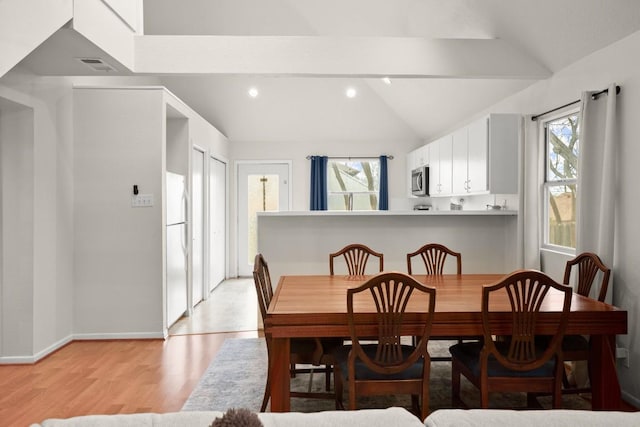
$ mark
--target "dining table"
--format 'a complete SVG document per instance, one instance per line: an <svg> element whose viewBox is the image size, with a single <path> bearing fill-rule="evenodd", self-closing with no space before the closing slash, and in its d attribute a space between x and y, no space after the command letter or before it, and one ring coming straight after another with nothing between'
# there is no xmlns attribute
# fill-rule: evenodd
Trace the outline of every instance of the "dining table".
<svg viewBox="0 0 640 427"><path fill-rule="evenodd" d="M290 410L290 338L331 337L350 337L347 319L347 290L363 284L370 276L322 275L282 275L279 280L265 319L265 334L271 341L269 364L271 383L271 412L286 412ZM621 408L621 392L616 369L616 352L615 335L627 333L627 312L614 306L573 293L566 334L591 335L589 368L592 391L592 410L616 410ZM481 315L482 287L500 281L506 274L447 274L443 275L412 275L416 280L436 290L435 311L432 316L431 337L475 337L483 335ZM559 292L554 296L552 291L542 306L537 320L536 333L543 335L551 335L556 331L562 305L562 299ZM491 320L495 333L507 335L511 332L511 309L505 292L502 297L498 296L490 304ZM364 328L370 328L371 337L376 335L376 307L359 304L355 321ZM407 313L418 314L427 308L417 297L407 307ZM403 333L409 334L419 331L419 324L412 324L409 316Z"/></svg>

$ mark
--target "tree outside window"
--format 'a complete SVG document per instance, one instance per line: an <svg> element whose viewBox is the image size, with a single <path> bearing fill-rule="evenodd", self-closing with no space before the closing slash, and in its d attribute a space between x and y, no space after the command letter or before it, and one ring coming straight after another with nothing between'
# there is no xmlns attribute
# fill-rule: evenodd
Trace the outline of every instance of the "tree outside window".
<svg viewBox="0 0 640 427"><path fill-rule="evenodd" d="M330 159L327 166L328 194L328 210L378 210L379 187L380 177L380 164L379 160L352 160Z"/></svg>
<svg viewBox="0 0 640 427"><path fill-rule="evenodd" d="M579 115L577 111L568 115L545 122L546 158L546 171L545 190L546 208L545 213L546 223L544 241L546 245L558 246L568 248L576 248L576 208L578 165L579 137Z"/></svg>

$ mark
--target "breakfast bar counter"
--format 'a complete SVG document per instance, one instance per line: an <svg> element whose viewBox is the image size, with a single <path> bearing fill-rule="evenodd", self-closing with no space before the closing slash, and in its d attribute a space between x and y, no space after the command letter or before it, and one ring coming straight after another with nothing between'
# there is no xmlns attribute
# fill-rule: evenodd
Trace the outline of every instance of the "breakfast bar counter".
<svg viewBox="0 0 640 427"><path fill-rule="evenodd" d="M440 243L462 254L463 273L509 272L519 268L518 233L518 211L502 210L430 210L426 211L308 211L264 212L258 213L258 249L268 260L273 281L277 283L278 277L283 274L328 274L328 255L351 243L360 243L384 254L384 270L406 271L406 254L415 250L427 243Z"/></svg>

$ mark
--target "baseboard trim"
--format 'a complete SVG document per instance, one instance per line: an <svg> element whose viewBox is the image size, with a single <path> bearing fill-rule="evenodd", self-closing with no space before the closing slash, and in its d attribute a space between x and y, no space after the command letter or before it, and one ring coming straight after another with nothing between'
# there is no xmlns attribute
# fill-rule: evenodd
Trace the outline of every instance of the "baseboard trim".
<svg viewBox="0 0 640 427"><path fill-rule="evenodd" d="M623 390L622 389L621 396L622 394L622 399L627 403L635 407L636 408L640 408L640 399Z"/></svg>
<svg viewBox="0 0 640 427"><path fill-rule="evenodd" d="M33 364L37 362L47 356L51 354L73 341L73 337L74 336L70 335L64 338L63 338L44 349L31 356L16 356L0 357L0 365L7 364Z"/></svg>
<svg viewBox="0 0 640 427"><path fill-rule="evenodd" d="M137 332L135 333L124 333L76 334L70 335L58 341L33 355L15 356L0 356L0 365L21 364L34 364L68 344L74 341L107 340L125 340L148 339L167 339L168 335L162 332Z"/></svg>
<svg viewBox="0 0 640 427"><path fill-rule="evenodd" d="M131 333L98 333L76 334L73 335L73 340L83 341L84 340L122 340L145 339L165 339L164 332L133 332Z"/></svg>

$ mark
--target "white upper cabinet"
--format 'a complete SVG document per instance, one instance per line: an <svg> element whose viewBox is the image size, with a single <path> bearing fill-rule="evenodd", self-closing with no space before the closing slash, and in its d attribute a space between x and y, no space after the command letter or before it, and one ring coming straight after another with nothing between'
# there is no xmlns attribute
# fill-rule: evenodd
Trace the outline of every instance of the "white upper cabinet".
<svg viewBox="0 0 640 427"><path fill-rule="evenodd" d="M431 196L446 196L452 194L452 135L448 135L428 144L430 157L429 168L429 187Z"/></svg>
<svg viewBox="0 0 640 427"><path fill-rule="evenodd" d="M487 155L488 131L487 118L483 118L453 133L453 143L452 152L453 156L452 175L452 194L457 195L488 192L487 179Z"/></svg>
<svg viewBox="0 0 640 427"><path fill-rule="evenodd" d="M434 151L437 151L439 160L437 169L430 173L432 196L442 196L476 194L518 194L518 150L520 138L521 116L513 114L491 114L457 130L448 136L430 143L432 161L430 165L434 165ZM450 141L448 150L442 148L443 141Z"/></svg>
<svg viewBox="0 0 640 427"><path fill-rule="evenodd" d="M409 194L411 194L411 170L421 166L429 165L429 181L430 197L455 196L471 194L518 194L518 152L520 140L521 116L516 114L491 114L473 122L468 125L411 152L407 156L408 182Z"/></svg>

